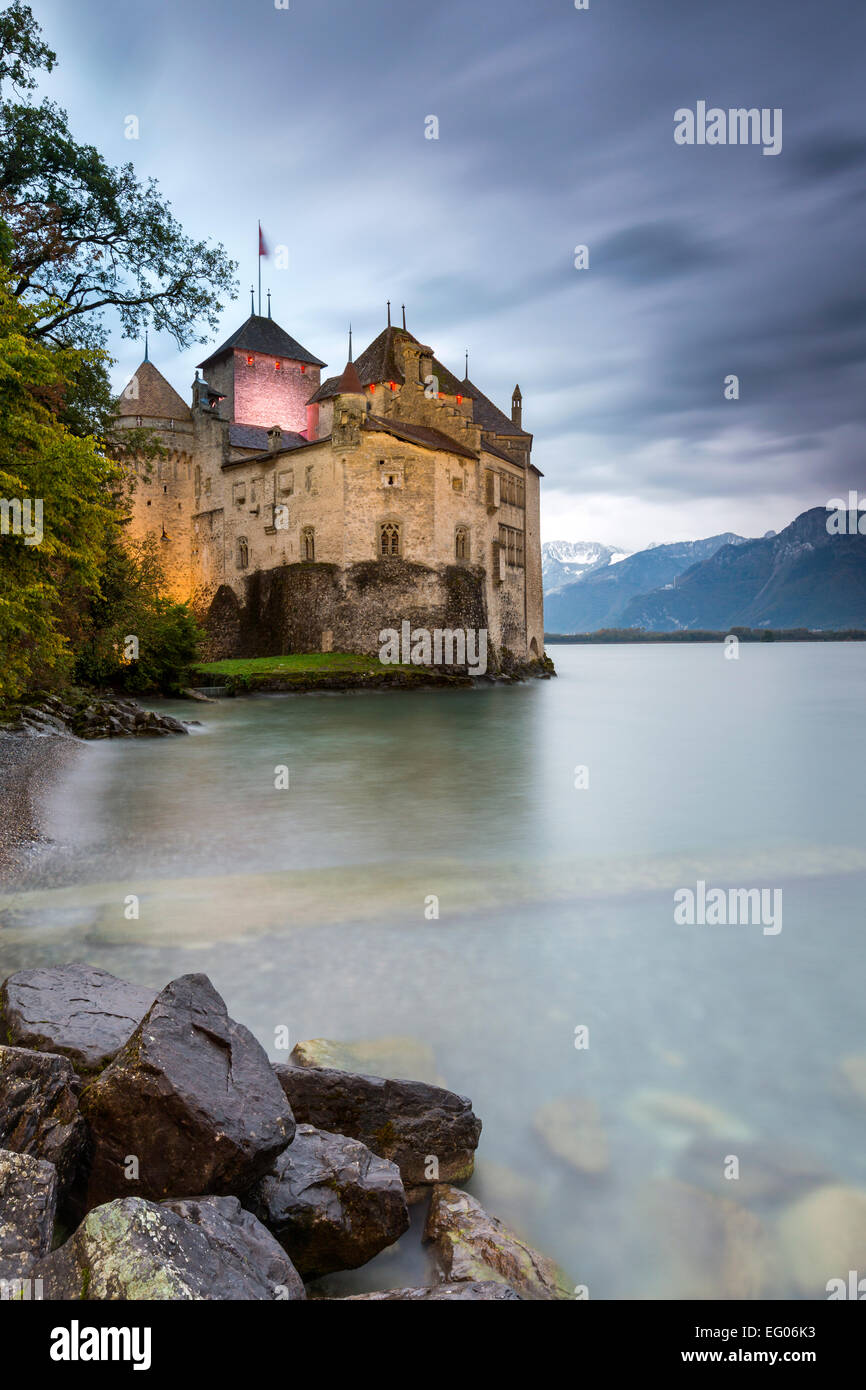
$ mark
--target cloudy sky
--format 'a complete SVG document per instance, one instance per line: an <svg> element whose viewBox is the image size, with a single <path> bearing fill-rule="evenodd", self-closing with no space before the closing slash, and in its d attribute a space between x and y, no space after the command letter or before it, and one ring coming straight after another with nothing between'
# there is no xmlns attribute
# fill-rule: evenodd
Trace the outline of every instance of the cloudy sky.
<svg viewBox="0 0 866 1390"><path fill-rule="evenodd" d="M386 299L407 304L408 326L460 374L468 347L471 376L506 409L516 380L544 482L543 538L593 539L631 547L734 530L749 536L780 528L806 507L866 486L864 439L866 120L863 77L866 6L858 0L590 0L587 11L562 0L287 0L112 0L30 0L61 63L44 88L69 111L74 130L116 163L132 158L141 174L155 176L188 234L220 240L238 263L243 293L224 315L224 337L247 316L259 217L271 245L289 247L289 269L264 265L276 319L336 371L343 365L350 317L359 351L384 325ZM782 108L783 146L775 158L755 146L676 145L673 112L701 102L717 107ZM200 349L182 354L167 340L152 343L151 356L186 398ZM128 379L142 352L117 338L117 384ZM740 379L740 400L724 400L724 378ZM141 122L138 141L123 138L129 114ZM589 269L574 267L577 245L589 247ZM439 140L425 139L427 117L439 119Z"/></svg>

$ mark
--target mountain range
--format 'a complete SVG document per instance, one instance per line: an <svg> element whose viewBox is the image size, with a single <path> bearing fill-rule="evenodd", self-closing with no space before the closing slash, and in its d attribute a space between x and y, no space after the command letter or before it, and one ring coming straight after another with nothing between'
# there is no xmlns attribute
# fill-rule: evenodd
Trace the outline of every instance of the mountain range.
<svg viewBox="0 0 866 1390"><path fill-rule="evenodd" d="M589 633L604 628L640 628L657 632L695 629L720 631L738 627L802 627L820 630L866 627L866 534L829 534L826 508L818 507L801 514L784 530L751 540L729 533L696 541L652 546L611 564L603 553L625 554L614 547L596 546L598 557L575 578L545 589L545 628L552 633ZM556 566L570 563L561 557L567 543L553 542L549 572L558 580ZM588 554L593 547L572 542L574 551Z"/></svg>

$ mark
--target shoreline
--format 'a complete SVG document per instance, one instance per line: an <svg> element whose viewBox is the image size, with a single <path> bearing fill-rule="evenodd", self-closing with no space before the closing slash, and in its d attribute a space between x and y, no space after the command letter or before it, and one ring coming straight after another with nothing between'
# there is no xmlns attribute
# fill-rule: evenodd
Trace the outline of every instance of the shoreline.
<svg viewBox="0 0 866 1390"><path fill-rule="evenodd" d="M42 801L72 757L79 751L81 741L56 735L26 736L15 734L0 735L0 880L19 869L31 856L50 842L44 832Z"/></svg>

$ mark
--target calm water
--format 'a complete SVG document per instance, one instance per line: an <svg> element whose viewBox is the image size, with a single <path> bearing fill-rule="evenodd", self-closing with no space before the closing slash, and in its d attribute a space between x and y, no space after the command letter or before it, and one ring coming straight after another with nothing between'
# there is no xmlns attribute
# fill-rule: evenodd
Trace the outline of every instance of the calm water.
<svg viewBox="0 0 866 1390"><path fill-rule="evenodd" d="M52 844L34 859L25 879L0 892L0 977L21 966L80 958L154 987L183 972L204 970L276 1060L274 1029L287 1024L292 1038L392 1039L404 1075L421 1068L471 1097L485 1124L472 1192L549 1254L595 1297L822 1296L825 1279L846 1270L793 1271L778 1235L801 1188L719 1180L725 1156L742 1154L744 1180L794 1161L834 1183L866 1187L862 1101L846 1096L839 1061L866 1052L863 1024L866 649L864 645L743 645L738 662L725 660L721 646L554 647L558 680L459 692L259 697L167 709L204 725L189 739L85 745L45 811ZM765 936L760 925L677 926L672 895L701 879L711 887L781 888L783 931ZM551 1151L535 1120L540 1107L561 1098L595 1105L610 1159L606 1171L588 1176ZM383 1288L426 1275L415 1232L364 1270L331 1282L332 1288ZM140 920L124 919L129 894L140 898ZM289 790L274 788L277 766L289 768ZM589 1048L574 1048L577 1026L589 1027ZM589 788L575 789L576 766L588 767ZM424 917L435 895L439 918Z"/></svg>

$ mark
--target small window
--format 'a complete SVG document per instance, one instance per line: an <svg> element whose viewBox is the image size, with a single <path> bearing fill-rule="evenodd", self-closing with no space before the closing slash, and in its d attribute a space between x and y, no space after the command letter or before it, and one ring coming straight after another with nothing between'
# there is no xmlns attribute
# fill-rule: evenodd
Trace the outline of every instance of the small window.
<svg viewBox="0 0 866 1390"><path fill-rule="evenodd" d="M251 355L247 355L246 362L247 360L247 365L254 365L254 356L250 354Z"/></svg>
<svg viewBox="0 0 866 1390"><path fill-rule="evenodd" d="M388 522L380 525L379 551L381 558L389 558L398 557L401 552L400 524L393 522Z"/></svg>
<svg viewBox="0 0 866 1390"><path fill-rule="evenodd" d="M279 359L274 362L275 370L280 371L282 368L282 363Z"/></svg>
<svg viewBox="0 0 866 1390"><path fill-rule="evenodd" d="M294 491L294 474L293 470L284 471L279 474L279 490L282 495L289 496L293 495Z"/></svg>
<svg viewBox="0 0 866 1390"><path fill-rule="evenodd" d="M314 528L310 527L304 527L301 532L301 553L305 561L315 561L315 545Z"/></svg>
<svg viewBox="0 0 866 1390"><path fill-rule="evenodd" d="M462 475L454 475L451 480L453 490L457 492L464 492L464 479Z"/></svg>
<svg viewBox="0 0 866 1390"><path fill-rule="evenodd" d="M312 491L313 483L313 466L311 465L306 467L305 474L305 489L308 493Z"/></svg>
<svg viewBox="0 0 866 1390"><path fill-rule="evenodd" d="M470 557L470 548L469 533L467 527L459 526L455 532L455 556L457 560L468 560Z"/></svg>
<svg viewBox="0 0 866 1390"><path fill-rule="evenodd" d="M249 551L248 542L245 537L239 537L237 544L237 569L246 569L249 564Z"/></svg>

